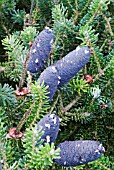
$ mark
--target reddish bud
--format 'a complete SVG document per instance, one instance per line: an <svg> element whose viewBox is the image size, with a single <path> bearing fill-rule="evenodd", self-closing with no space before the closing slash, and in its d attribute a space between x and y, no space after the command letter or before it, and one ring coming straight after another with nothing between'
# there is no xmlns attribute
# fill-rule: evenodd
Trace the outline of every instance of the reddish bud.
<svg viewBox="0 0 114 170"><path fill-rule="evenodd" d="M91 81L93 80L91 75L87 74L85 78L87 83L93 82Z"/></svg>
<svg viewBox="0 0 114 170"><path fill-rule="evenodd" d="M32 47L32 42L29 42L29 46Z"/></svg>
<svg viewBox="0 0 114 170"><path fill-rule="evenodd" d="M21 138L24 134L21 132L20 131L17 135L16 133L16 129L18 128L14 127L12 128L10 128L8 133L10 136L11 137L15 139L17 139Z"/></svg>
<svg viewBox="0 0 114 170"><path fill-rule="evenodd" d="M110 45L112 43L111 40L108 40L108 44Z"/></svg>
<svg viewBox="0 0 114 170"><path fill-rule="evenodd" d="M91 75L87 74L86 75L82 77L86 82L87 83L93 82L92 81L93 79Z"/></svg>
<svg viewBox="0 0 114 170"><path fill-rule="evenodd" d="M106 104L102 104L101 107L103 109L107 108L109 106Z"/></svg>
<svg viewBox="0 0 114 170"><path fill-rule="evenodd" d="M24 87L20 90L19 87L17 90L16 88L15 94L18 96L24 96L28 93L29 93L30 90L28 89L30 88Z"/></svg>
<svg viewBox="0 0 114 170"><path fill-rule="evenodd" d="M35 20L32 20L31 24L34 24L35 22Z"/></svg>

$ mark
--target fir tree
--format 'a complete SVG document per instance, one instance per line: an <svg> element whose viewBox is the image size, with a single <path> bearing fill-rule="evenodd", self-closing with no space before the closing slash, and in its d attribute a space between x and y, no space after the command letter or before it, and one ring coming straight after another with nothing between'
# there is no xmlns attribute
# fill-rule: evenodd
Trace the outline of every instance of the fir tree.
<svg viewBox="0 0 114 170"><path fill-rule="evenodd" d="M90 169L111 170L114 166L114 119L113 113L114 109L114 82L114 28L113 26L114 22L113 9L114 5L112 0L54 0L50 1L44 0L34 0L28 1L12 0L0 1L0 39L1 43L0 56L0 169L6 170L29 169L38 170L42 169L53 170L75 169L84 170ZM105 152L98 160L91 162L87 161L88 164L65 168L63 163L56 164L57 161L66 159L59 156L64 155L64 150L56 147L67 141L86 141L99 141L105 147ZM54 41L46 59L44 66L35 75L27 71L28 62L30 58L31 50L36 44L36 37L48 26L52 31ZM66 75L69 75L67 80L63 73L62 69L66 68L67 64L60 70L59 64L63 63L69 55L74 61L72 51L76 52L77 47L90 49L90 58L75 71L72 67L68 66L68 70L64 70ZM61 118L59 134L57 129L55 139L51 144L43 142L43 140L49 141L49 134L47 138L45 129L50 127L49 121L44 117L53 113ZM43 44L40 52L45 52L44 47L45 38ZM37 129L36 125L41 122L42 127ZM42 59L42 55L38 54L38 59ZM72 165L72 160L68 158L70 165ZM53 67L56 73L52 74ZM52 122L56 124L56 118ZM70 73L73 72L72 76L66 72ZM87 151L84 155L88 156ZM74 150L72 156L75 155ZM44 121L42 124L42 118ZM42 138L43 134L45 138Z"/></svg>

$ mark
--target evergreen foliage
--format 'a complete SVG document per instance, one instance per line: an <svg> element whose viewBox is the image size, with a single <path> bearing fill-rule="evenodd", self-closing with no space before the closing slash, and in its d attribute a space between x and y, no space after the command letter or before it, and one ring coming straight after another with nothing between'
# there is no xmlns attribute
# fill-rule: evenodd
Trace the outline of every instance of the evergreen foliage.
<svg viewBox="0 0 114 170"><path fill-rule="evenodd" d="M36 31L37 30L33 27L28 27L23 30L24 31L18 32L16 32L12 35L7 36L4 40L3 38L2 44L5 46L5 50L7 50L8 60L5 67L5 73L7 77L8 78L16 82L16 81L18 82L21 76L22 71L25 60L26 59L27 49L29 47L29 43L33 41L37 34Z"/></svg>
<svg viewBox="0 0 114 170"><path fill-rule="evenodd" d="M25 155L25 156L22 161L22 159L20 159L20 165L28 169L39 169L43 170L44 169L48 166L52 166L53 160L53 159L58 158L59 158L59 151L60 149L55 150L55 147L53 142L51 145L48 143L45 144L45 146L41 145L42 143L40 140L39 145L38 142L42 135L42 131L40 127L37 132L36 127L33 127L31 130L29 129L28 128L25 134L25 138L23 140L23 146L25 149L24 151ZM38 146L39 147L36 147L36 143Z"/></svg>
<svg viewBox="0 0 114 170"><path fill-rule="evenodd" d="M33 0L29 1L11 0L0 1L0 87L0 168L3 170L23 170L27 169L40 170L46 169L59 170L85 170L89 169L93 170L97 169L102 170L112 170L114 167L114 110L114 56L114 18L113 14L114 10L114 5L112 0L56 0L49 1L45 0ZM79 141L81 140L92 140L101 142L106 150L102 157L85 165L81 165L74 167L63 167L55 163L54 159L60 158L59 156L60 150L55 147L65 141ZM70 52L76 49L77 46L85 46L89 48L91 52L91 56L89 61L68 83L61 86L56 85L58 81L58 76L54 80L48 75L47 84L43 81L43 76L44 72L55 65ZM30 54L31 45L39 33L44 30L47 25L51 29L54 36L54 41L50 55L50 60L46 61L46 69L44 68L38 73L34 75L29 74L26 69ZM46 114L51 114L52 112L61 118L60 129L59 133L55 142L51 144L47 143L43 146L43 140L40 140L44 132L42 128L36 129L36 125ZM24 86L27 88L27 94L18 96L15 95L15 91L18 87L20 92ZM10 129L15 127L16 131L13 139L10 135ZM54 97L52 94L50 102L48 101L50 97L49 92L54 90ZM20 132L24 135L20 138L15 138ZM88 74L91 79L86 78ZM38 147L35 145L39 141Z"/></svg>
<svg viewBox="0 0 114 170"><path fill-rule="evenodd" d="M0 105L3 107L8 107L10 105L14 104L16 102L16 98L14 94L14 89L11 87L9 87L9 84L4 84L3 88L1 84L0 87L0 95L1 93L0 100Z"/></svg>

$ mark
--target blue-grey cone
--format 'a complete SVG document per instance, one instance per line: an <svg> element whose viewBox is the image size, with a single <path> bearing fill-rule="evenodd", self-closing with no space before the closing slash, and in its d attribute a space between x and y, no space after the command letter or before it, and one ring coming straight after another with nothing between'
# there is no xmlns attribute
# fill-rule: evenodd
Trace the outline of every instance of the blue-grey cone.
<svg viewBox="0 0 114 170"><path fill-rule="evenodd" d="M79 165L86 164L89 162L93 161L101 157L101 156L104 152L105 151L104 147L100 143L96 141L86 140L81 140L77 141L66 141L62 143L61 143L56 147L61 149L60 153L60 157L62 158L58 159L55 159L55 162L60 165L67 167L71 166L75 166Z"/></svg>
<svg viewBox="0 0 114 170"><path fill-rule="evenodd" d="M43 145L45 143L50 143L50 144L56 140L59 130L59 128L60 120L58 116L52 113L53 114L48 114L41 119L38 123L37 126L37 128L38 130L41 125L43 132L44 130L44 133L41 138L42 139L44 139Z"/></svg>
<svg viewBox="0 0 114 170"><path fill-rule="evenodd" d="M40 71L50 54L51 50L54 37L52 33L52 30L48 28L45 29L38 34L40 35L38 35L33 43L33 44L30 51L30 57L28 61L27 70L28 71L31 73L36 73L40 72Z"/></svg>
<svg viewBox="0 0 114 170"><path fill-rule="evenodd" d="M79 45L76 49L69 53L55 64L55 66L61 79L60 78L60 82L59 86L61 86L65 84L78 73L89 60L90 58L90 49L87 47L79 47Z"/></svg>
<svg viewBox="0 0 114 170"><path fill-rule="evenodd" d="M2 165L0 161L0 170L2 170Z"/></svg>
<svg viewBox="0 0 114 170"><path fill-rule="evenodd" d="M49 97L49 101L51 101L57 89L57 87L59 83L59 76L58 76L56 68L54 66L50 66L46 68L41 74L38 80L39 82L40 80L40 83L44 82L44 85L47 86L48 86L47 92L48 91L49 92L48 97Z"/></svg>

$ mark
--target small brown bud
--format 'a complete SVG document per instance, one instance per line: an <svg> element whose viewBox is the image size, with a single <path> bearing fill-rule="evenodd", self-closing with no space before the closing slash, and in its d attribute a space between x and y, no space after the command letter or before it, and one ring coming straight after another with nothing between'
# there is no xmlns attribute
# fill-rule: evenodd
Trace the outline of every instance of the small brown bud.
<svg viewBox="0 0 114 170"><path fill-rule="evenodd" d="M93 81L93 79L91 75L87 74L86 75L82 77L86 82L87 83L89 83Z"/></svg>
<svg viewBox="0 0 114 170"><path fill-rule="evenodd" d="M16 89L15 94L18 96L24 96L28 93L29 93L30 90L28 89L30 88L24 87L20 90L19 88Z"/></svg>
<svg viewBox="0 0 114 170"><path fill-rule="evenodd" d="M16 129L18 128L14 127L12 128L10 128L8 133L10 136L11 137L15 139L17 139L21 138L24 134L21 132L20 131L17 135L16 133Z"/></svg>
<svg viewBox="0 0 114 170"><path fill-rule="evenodd" d="M106 109L108 106L107 104L102 104L101 107L102 109Z"/></svg>

